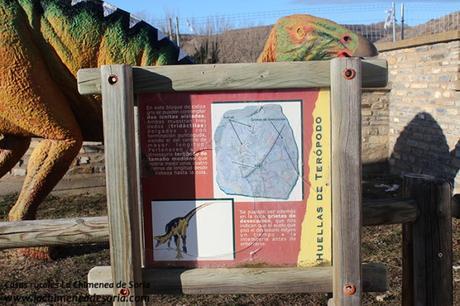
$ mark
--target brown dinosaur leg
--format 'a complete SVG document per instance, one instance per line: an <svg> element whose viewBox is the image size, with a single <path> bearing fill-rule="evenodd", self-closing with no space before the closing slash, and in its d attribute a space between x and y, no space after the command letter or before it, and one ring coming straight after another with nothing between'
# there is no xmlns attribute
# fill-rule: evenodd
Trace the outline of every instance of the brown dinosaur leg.
<svg viewBox="0 0 460 306"><path fill-rule="evenodd" d="M13 221L29 219L35 219L36 212L39 205L66 172L73 159L77 154L81 145L81 141L77 140L58 141L45 139L34 150L29 160L27 175L17 202L9 212L9 220ZM45 260L50 258L49 248L44 247L38 248L20 249L19 253L24 256Z"/></svg>
<svg viewBox="0 0 460 306"><path fill-rule="evenodd" d="M14 166L26 152L30 144L30 138L26 137L20 137L9 135L5 135L3 139L0 140L0 178L13 168Z"/></svg>
<svg viewBox="0 0 460 306"><path fill-rule="evenodd" d="M0 134L30 137L39 137L44 139L34 150L29 161L28 170L22 190L18 199L9 214L9 220L14 221L34 218L37 209L42 199L44 199L64 174L81 147L82 139L80 128L71 109L71 103L62 90L67 87L59 83L65 81L60 78L53 78L57 73L50 73L46 58L51 59L55 55L51 53L45 53L36 44L37 40L28 20L21 10L11 12L0 5L0 11L5 17L0 20L1 31L0 48L0 101Z"/></svg>
<svg viewBox="0 0 460 306"><path fill-rule="evenodd" d="M16 203L10 211L9 216L10 221L29 219L34 219L38 205L49 193L66 172L71 163L77 154L81 146L81 141L75 140L68 140L60 141L45 139L39 143L32 153L29 161L27 174L19 197Z"/></svg>
<svg viewBox="0 0 460 306"><path fill-rule="evenodd" d="M11 135L5 135L3 139L0 140L0 178L13 168L29 147L30 143L30 138L13 136Z"/></svg>
<svg viewBox="0 0 460 306"><path fill-rule="evenodd" d="M45 139L35 148L29 160L26 177L21 191L18 200L9 213L9 220L13 221L29 219L34 219L39 205L42 201L49 193L66 172L72 161L79 151L82 142L80 138L70 138L63 140L55 140ZM50 259L50 250L44 246L40 248L20 249L18 254L43 260Z"/></svg>
<svg viewBox="0 0 460 306"><path fill-rule="evenodd" d="M75 141L65 141L43 140L34 150L29 160L27 175L25 180L19 197L16 203L10 211L9 216L10 221L29 219L34 219L38 206L62 177L65 173L73 159L79 150L80 144ZM46 247L37 247L35 248L27 248L19 249L18 253L23 256L44 260L51 259L50 249Z"/></svg>

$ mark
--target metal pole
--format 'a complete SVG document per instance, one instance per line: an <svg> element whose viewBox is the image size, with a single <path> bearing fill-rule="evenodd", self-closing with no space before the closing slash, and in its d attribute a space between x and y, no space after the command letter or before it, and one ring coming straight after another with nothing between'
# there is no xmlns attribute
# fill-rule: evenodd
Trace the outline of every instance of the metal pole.
<svg viewBox="0 0 460 306"><path fill-rule="evenodd" d="M393 36L393 42L397 41L396 40L396 25L395 8L395 2L392 2L392 20Z"/></svg>
<svg viewBox="0 0 460 306"><path fill-rule="evenodd" d="M173 37L171 36L173 36L172 27L172 18L168 18L168 36L171 41Z"/></svg>
<svg viewBox="0 0 460 306"><path fill-rule="evenodd" d="M180 34L179 25L179 19L176 15L176 40L177 46L181 47L180 46L180 39L179 32Z"/></svg>
<svg viewBox="0 0 460 306"><path fill-rule="evenodd" d="M401 6L401 40L404 40L404 20L405 22L404 17L404 3L402 3Z"/></svg>

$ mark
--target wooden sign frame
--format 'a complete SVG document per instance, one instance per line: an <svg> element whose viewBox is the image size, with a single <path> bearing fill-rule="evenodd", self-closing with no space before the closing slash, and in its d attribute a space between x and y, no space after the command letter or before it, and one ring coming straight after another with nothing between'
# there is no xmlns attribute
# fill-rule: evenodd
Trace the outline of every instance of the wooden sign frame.
<svg viewBox="0 0 460 306"><path fill-rule="evenodd" d="M102 94L105 145L108 207L110 238L111 272L98 266L89 273L100 282L104 280L121 286L114 286L106 294L130 297L129 302L136 305L142 302L135 297L160 290L179 289L185 293L217 293L334 292L330 304L337 305L360 305L363 290L373 290L381 285L384 272L372 266L363 266L365 272L362 276L361 254L360 250L362 221L361 190L361 87L384 87L387 83L387 65L385 60L362 60L358 58L343 58L330 61L251 64L200 65L133 68L127 65L114 65L104 66L100 69L82 69L78 75L78 87L81 94ZM135 94L149 92L196 91L208 91L313 88L331 87L331 137L333 225L333 266L321 268L272 268L192 269L144 270L142 261L140 208L138 180L139 176L136 140ZM151 285L148 290L142 284L148 281Z"/></svg>

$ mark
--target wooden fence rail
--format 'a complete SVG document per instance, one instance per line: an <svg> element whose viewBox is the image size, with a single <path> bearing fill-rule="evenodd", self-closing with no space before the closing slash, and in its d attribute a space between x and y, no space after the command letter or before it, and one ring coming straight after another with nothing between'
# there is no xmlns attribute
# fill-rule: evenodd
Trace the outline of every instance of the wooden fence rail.
<svg viewBox="0 0 460 306"><path fill-rule="evenodd" d="M221 268L208 269L204 268L186 269L143 269L143 282L148 285L144 290L144 294L165 293L204 294L213 294L238 293L242 294L263 293L332 292L332 267L314 267L310 268L236 268L229 269ZM373 263L362 265L363 275L363 291L368 292L385 292L388 288L386 269L384 264ZM91 288L88 293L102 295L112 295L111 288L104 288L104 284L111 285L112 281L110 266L100 266L91 269L88 275L88 283L95 284L103 284L97 288Z"/></svg>
<svg viewBox="0 0 460 306"><path fill-rule="evenodd" d="M188 91L225 90L284 89L322 87L330 87L330 61L310 61L308 62L286 62L264 63L263 65L245 64L193 65L187 67L188 73L184 74L182 66L133 67L133 74L136 81L133 85L135 93L162 91ZM387 64L385 59L362 60L363 73L362 84L364 88L385 87L388 81ZM78 92L83 95L94 94L100 94L102 85L100 71L97 67L78 70Z"/></svg>
<svg viewBox="0 0 460 306"><path fill-rule="evenodd" d="M0 222L0 249L25 247L48 246L80 244L109 242L108 218L104 216L102 217L88 217L50 220L35 220L11 222ZM363 226L410 223L416 220L418 213L415 203L411 200L391 199L385 200L372 200L363 202Z"/></svg>
<svg viewBox="0 0 460 306"><path fill-rule="evenodd" d="M109 242L108 217L92 217L46 220L32 220L9 222L0 222L0 249L27 247L50 246L95 243Z"/></svg>

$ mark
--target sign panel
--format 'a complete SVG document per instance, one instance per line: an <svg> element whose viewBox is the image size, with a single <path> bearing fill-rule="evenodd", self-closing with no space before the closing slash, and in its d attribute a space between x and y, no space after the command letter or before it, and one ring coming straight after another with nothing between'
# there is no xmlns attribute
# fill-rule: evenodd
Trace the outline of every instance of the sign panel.
<svg viewBox="0 0 460 306"><path fill-rule="evenodd" d="M330 130L330 103L329 90L303 90L249 91L245 92L167 93L141 94L139 98L141 160L141 184L144 209L145 253L147 266L219 267L252 266L300 266L331 265Z"/></svg>

